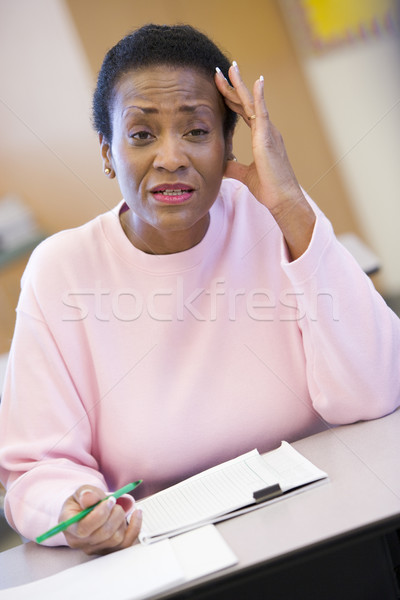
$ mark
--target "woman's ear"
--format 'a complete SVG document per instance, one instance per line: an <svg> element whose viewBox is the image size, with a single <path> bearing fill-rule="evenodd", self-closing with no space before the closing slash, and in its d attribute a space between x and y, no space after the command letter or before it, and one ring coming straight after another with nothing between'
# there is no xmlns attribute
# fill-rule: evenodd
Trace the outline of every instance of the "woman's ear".
<svg viewBox="0 0 400 600"><path fill-rule="evenodd" d="M233 159L234 158L233 151L233 131L230 132L229 131L225 139L225 161L228 161Z"/></svg>
<svg viewBox="0 0 400 600"><path fill-rule="evenodd" d="M111 145L106 139L102 133L99 133L99 140L101 152L103 163L103 170L107 177L111 178L115 178L115 172L112 165Z"/></svg>

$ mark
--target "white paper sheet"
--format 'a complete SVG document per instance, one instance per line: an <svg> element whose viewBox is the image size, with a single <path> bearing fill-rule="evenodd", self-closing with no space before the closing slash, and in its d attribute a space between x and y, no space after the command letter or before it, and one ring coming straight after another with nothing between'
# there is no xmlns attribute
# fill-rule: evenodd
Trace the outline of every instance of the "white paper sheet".
<svg viewBox="0 0 400 600"><path fill-rule="evenodd" d="M137 503L138 508L143 510L143 520L142 531L140 539L145 542L149 540L148 535L154 535L183 530L193 524L199 524L253 502L253 491L278 482L275 475L270 473L256 449L239 457L207 470L178 484Z"/></svg>
<svg viewBox="0 0 400 600"><path fill-rule="evenodd" d="M67 600L85 598L94 598L98 600L142 600L175 587L180 584L233 565L237 559L215 527L210 525L176 537L172 540L165 540L146 546L141 544L103 557L99 557L46 578L27 584L0 591L0 600L26 600L27 598L45 600Z"/></svg>
<svg viewBox="0 0 400 600"><path fill-rule="evenodd" d="M214 525L207 525L170 539L171 545L178 559L179 564L183 570L186 581L192 581L213 572L221 570L234 565L239 561Z"/></svg>
<svg viewBox="0 0 400 600"><path fill-rule="evenodd" d="M256 450L252 451L205 471L137 503L143 512L143 522L140 539L144 544L175 535L207 523L220 521L223 517L228 518L236 511L248 506L256 508L253 492L278 483L283 493L327 476L286 442L282 442L280 447L262 456Z"/></svg>
<svg viewBox="0 0 400 600"><path fill-rule="evenodd" d="M85 598L96 598L96 600L137 600L146 598L151 594L161 592L185 581L184 573L168 540L164 540L151 546L138 545L82 564L65 570L46 578L24 585L0 591L0 600L26 600L27 598L45 600L49 599L66 600Z"/></svg>

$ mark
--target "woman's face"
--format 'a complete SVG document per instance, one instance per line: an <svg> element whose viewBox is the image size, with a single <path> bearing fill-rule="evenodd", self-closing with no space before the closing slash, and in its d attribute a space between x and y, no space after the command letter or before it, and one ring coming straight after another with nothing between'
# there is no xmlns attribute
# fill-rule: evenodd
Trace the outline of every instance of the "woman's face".
<svg viewBox="0 0 400 600"><path fill-rule="evenodd" d="M222 100L214 83L195 70L188 68L171 68L167 66L157 66L127 73L117 82L111 115L113 136L111 144L100 137L104 166L112 169L117 177L122 194L130 210L121 215L122 224L127 235L133 244L146 252L158 254L178 252L196 245L205 235L209 222L209 210L217 197L225 167L226 158L231 153L231 136L225 141L223 129L224 108Z"/></svg>

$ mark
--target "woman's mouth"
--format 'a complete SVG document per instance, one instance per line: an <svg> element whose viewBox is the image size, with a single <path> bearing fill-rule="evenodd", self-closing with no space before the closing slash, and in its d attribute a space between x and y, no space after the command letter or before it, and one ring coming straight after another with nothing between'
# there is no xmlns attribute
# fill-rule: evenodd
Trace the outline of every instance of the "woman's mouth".
<svg viewBox="0 0 400 600"><path fill-rule="evenodd" d="M179 204L185 202L190 199L193 194L194 190L187 185L177 183L179 184L167 184L158 186L152 189L151 192L153 196L156 201L171 204Z"/></svg>

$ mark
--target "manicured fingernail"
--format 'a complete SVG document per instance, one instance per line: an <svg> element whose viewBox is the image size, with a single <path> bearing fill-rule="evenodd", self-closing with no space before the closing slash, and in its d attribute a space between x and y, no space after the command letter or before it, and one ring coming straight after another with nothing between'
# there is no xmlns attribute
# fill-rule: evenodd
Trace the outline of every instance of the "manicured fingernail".
<svg viewBox="0 0 400 600"><path fill-rule="evenodd" d="M232 65L236 71L239 71L238 65L236 61L234 61L233 60Z"/></svg>
<svg viewBox="0 0 400 600"><path fill-rule="evenodd" d="M217 66L215 69L218 74L222 75L222 73L221 69Z"/></svg>
<svg viewBox="0 0 400 600"><path fill-rule="evenodd" d="M259 79L262 84L264 81L264 79L263 74L262 76L261 74Z"/></svg>
<svg viewBox="0 0 400 600"><path fill-rule="evenodd" d="M79 502L82 499L83 495L88 494L86 493L90 493L93 491L89 489L84 489L80 492L79 497Z"/></svg>
<svg viewBox="0 0 400 600"><path fill-rule="evenodd" d="M115 506L116 502L116 498L114 496L110 496L107 500L107 506L110 510L111 509Z"/></svg>

